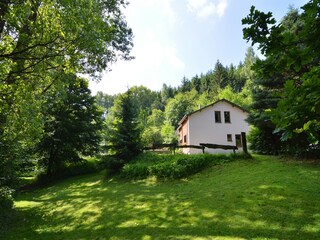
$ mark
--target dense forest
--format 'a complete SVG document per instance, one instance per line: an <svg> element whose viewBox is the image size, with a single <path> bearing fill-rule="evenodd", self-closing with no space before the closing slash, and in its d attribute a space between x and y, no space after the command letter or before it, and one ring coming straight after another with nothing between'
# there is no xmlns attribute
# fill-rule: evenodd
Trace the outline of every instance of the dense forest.
<svg viewBox="0 0 320 240"><path fill-rule="evenodd" d="M248 121L253 126L249 138L252 151L268 154L289 154L298 156L319 158L320 122L320 1L311 0L300 9L291 9L281 21L277 23L270 13L261 12L252 7L249 15L242 20L244 38L257 47L264 57L260 60L255 54L252 47L248 48L244 60L237 65L225 65L218 60L207 73L200 73L190 79L183 77L180 86L174 87L164 84L161 90L153 91L143 86L132 87L125 93L112 96L99 92L96 96L92 96L88 87L88 80L78 76L87 76L91 79L99 79L101 72L110 68L110 64L121 58L128 60L132 59L130 52L133 45L133 32L127 25L121 10L126 4L122 1L97 1L93 0L79 1L66 0L62 1L28 1L4 0L0 4L0 212L3 214L12 207L12 194L18 186L17 178L30 171L48 178L56 175L71 164L80 164L85 156L102 155L108 154L116 157L110 166L115 169L120 168L134 156L141 152L144 147L157 143L171 143L177 141L175 131L181 118L186 114L220 99L228 99L251 112ZM1 214L0 221L5 218Z"/></svg>

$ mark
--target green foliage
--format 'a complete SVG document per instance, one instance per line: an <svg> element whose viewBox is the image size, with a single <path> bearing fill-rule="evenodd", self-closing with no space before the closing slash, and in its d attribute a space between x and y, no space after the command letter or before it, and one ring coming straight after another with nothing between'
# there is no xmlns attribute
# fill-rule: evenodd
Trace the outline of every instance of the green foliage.
<svg viewBox="0 0 320 240"><path fill-rule="evenodd" d="M320 141L320 123L319 119L320 105L320 80L319 82L320 71L318 67L314 67L309 73L304 74L302 83L300 87L296 89L294 81L290 80L287 81L284 87L284 97L278 104L277 108L273 111L272 118L273 122L277 123L276 132L282 132L281 140L286 141L294 137L294 135L300 136L305 134L309 143L314 144L318 144ZM299 137L295 137L295 139L299 139Z"/></svg>
<svg viewBox="0 0 320 240"><path fill-rule="evenodd" d="M272 133L272 129L264 128L260 128L252 127L248 136L248 142L250 143L249 148L255 153L264 154L277 155L284 151L280 149L284 148L279 140L279 135Z"/></svg>
<svg viewBox="0 0 320 240"><path fill-rule="evenodd" d="M0 238L3 232L9 227L7 226L10 221L9 221L12 217L13 210L12 209L14 200L12 196L13 192L13 190L8 187L4 187L0 186Z"/></svg>
<svg viewBox="0 0 320 240"><path fill-rule="evenodd" d="M163 140L163 143L168 144L177 142L177 137L175 132L175 128L167 121L165 121L164 125L162 127L161 132L161 136Z"/></svg>
<svg viewBox="0 0 320 240"><path fill-rule="evenodd" d="M99 91L98 91L95 97L96 99L97 105L103 108L105 113L107 113L109 110L114 104L115 98L118 96L116 95L112 95L104 94L103 92Z"/></svg>
<svg viewBox="0 0 320 240"><path fill-rule="evenodd" d="M46 185L50 183L57 182L55 181L60 180L72 177L77 176L88 174L96 173L102 170L103 169L102 164L98 161L89 161L85 159L72 163L66 163L62 166L61 167L58 172L53 175L48 176L46 173L41 173L37 175L36 180L35 182L31 183L31 186L37 186Z"/></svg>
<svg viewBox="0 0 320 240"><path fill-rule="evenodd" d="M143 146L150 146L163 143L164 141L161 132L161 125L157 126L149 126L144 129L141 136L141 140L143 144Z"/></svg>
<svg viewBox="0 0 320 240"><path fill-rule="evenodd" d="M127 26L123 16L120 10L126 4L122 1L109 1L108 2L88 0L90 1L51 1L43 0L35 2L27 0L18 2L11 4L11 1L5 1L2 5L1 18L1 33L5 44L1 45L0 53L2 58L12 60L14 64L11 67L21 71L12 71L9 77L13 81L12 74L17 74L14 79L31 67L38 72L44 66L46 70L58 68L56 64L60 64L67 71L79 71L94 75L108 67L111 62L114 62L119 55L125 58L130 58L128 55L132 45L132 32ZM35 60L36 56L40 61Z"/></svg>
<svg viewBox="0 0 320 240"><path fill-rule="evenodd" d="M130 161L133 157L140 153L142 148L140 138L141 140L141 131L137 122L137 113L134 108L134 104L131 91L129 89L127 92L121 95L116 99L115 104L113 108L113 113L111 120L111 124L107 138L109 150L111 154L115 155L117 159L120 159L126 162Z"/></svg>
<svg viewBox="0 0 320 240"><path fill-rule="evenodd" d="M170 124L171 125L176 128L177 127L179 122L182 118L185 115L193 111L195 103L195 100L197 96L197 91L193 90L189 92L184 94L182 93L178 93L175 97L170 99L167 104L165 110L166 119Z"/></svg>
<svg viewBox="0 0 320 240"><path fill-rule="evenodd" d="M245 39L252 41L252 44L258 44L258 48L265 54L266 59L257 61L254 66L257 76L254 85L253 99L254 103L252 106L253 111L249 119L256 127L269 136L275 135L268 140L279 139L265 145L267 146L271 144L278 145L283 152L289 151L293 153L296 151L300 152L308 149L310 144L315 144L319 143L320 139L319 115L320 111L319 96L319 58L320 50L318 41L314 41L316 34L320 34L319 29L319 21L318 17L319 5L318 1L310 1L302 7L303 11L300 15L299 10L291 9L280 24L276 25L271 13L266 14L257 10L253 6L249 15L243 20L243 24L248 24L249 26L243 29Z"/></svg>
<svg viewBox="0 0 320 240"><path fill-rule="evenodd" d="M251 92L246 89L243 89L240 93L236 93L232 90L231 86L228 86L222 90L218 95L218 99L225 99L234 103L244 108L245 109L249 109L252 103L252 99Z"/></svg>
<svg viewBox="0 0 320 240"><path fill-rule="evenodd" d="M58 143L63 137L51 138L54 132L48 132L48 125L52 125L55 120L43 115L44 104L49 105L51 100L59 103L67 97L58 89L63 89L65 85L69 83L67 79L61 79L61 76L75 75L81 73L89 75L93 78L99 78L99 73L110 68L110 64L114 62L120 57L130 60L129 53L132 46L132 31L127 25L121 10L127 4L121 0L105 1L85 0L73 1L69 0L57 1L43 0L35 1L31 0L19 1L3 0L0 4L0 123L0 188L7 186L13 187L16 174L28 172L28 163L32 162L30 158L30 149L34 149L41 139L48 138L56 143L52 145L47 141L47 149L54 146L59 147L58 151L71 153L75 150L68 144ZM70 154L59 161L74 160L77 156ZM80 131L86 131L89 139L91 134L90 129L84 129ZM61 127L69 130L73 127L70 121L68 126ZM88 147L84 145L83 151L88 152ZM62 109L61 113L66 113L67 109ZM79 145L84 143L79 139ZM84 123L89 119L83 118ZM65 133L60 131L61 136ZM52 106L56 104L51 102Z"/></svg>
<svg viewBox="0 0 320 240"><path fill-rule="evenodd" d="M187 177L191 175L201 171L209 166L220 164L232 161L239 159L247 159L251 157L248 155L236 154L238 155L214 155L210 154L194 155L162 155L150 153L146 153L138 156L131 162L127 164L125 164L120 174L121 177L131 179L142 179L150 176L154 176L161 179L177 179Z"/></svg>
<svg viewBox="0 0 320 240"><path fill-rule="evenodd" d="M107 174L112 176L113 175L119 173L123 167L125 165L126 161L116 156L112 155L105 155L101 157L101 165L107 170Z"/></svg>
<svg viewBox="0 0 320 240"><path fill-rule="evenodd" d="M58 91L54 91L52 96L48 100L45 106L44 113L46 118L43 137L40 142L37 149L42 155L42 164L45 169L46 174L49 176L55 175L59 173L65 162L71 163L81 161L80 154L85 155L91 155L97 151L100 141L100 132L102 125L102 113L95 104L95 99L91 96L87 81L73 76L64 76L69 82L65 89L63 88Z"/></svg>
<svg viewBox="0 0 320 240"><path fill-rule="evenodd" d="M158 98L158 93L147 88L143 86L135 86L130 88L130 91L132 95L132 96L133 105L138 113L141 110L145 110L145 108L149 114L152 110L153 110L154 104Z"/></svg>

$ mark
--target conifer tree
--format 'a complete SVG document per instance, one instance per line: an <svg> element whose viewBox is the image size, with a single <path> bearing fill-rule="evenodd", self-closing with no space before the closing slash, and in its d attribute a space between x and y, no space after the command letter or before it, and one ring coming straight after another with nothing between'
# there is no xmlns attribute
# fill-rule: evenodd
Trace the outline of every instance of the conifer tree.
<svg viewBox="0 0 320 240"><path fill-rule="evenodd" d="M88 87L88 82L84 79L78 78L75 76L64 76L69 80L63 80L69 82L66 88L63 88L58 91L54 91L52 95L48 98L44 108L44 115L46 116L44 130L44 134L38 146L38 151L43 155L43 164L46 170L46 175L51 176L58 174L65 164L77 162L81 161L80 155L91 155L97 150L100 143L100 131L102 127L102 111L99 110L95 102L95 98L91 96L91 93Z"/></svg>
<svg viewBox="0 0 320 240"><path fill-rule="evenodd" d="M122 162L119 167L123 164L131 160L135 156L141 152L141 144L140 137L141 133L137 119L138 117L134 107L134 103L131 92L129 89L127 92L121 95L116 99L115 104L113 108L113 120L111 124L111 128L109 134L108 139L110 143L109 148L110 146L111 153L115 155Z"/></svg>

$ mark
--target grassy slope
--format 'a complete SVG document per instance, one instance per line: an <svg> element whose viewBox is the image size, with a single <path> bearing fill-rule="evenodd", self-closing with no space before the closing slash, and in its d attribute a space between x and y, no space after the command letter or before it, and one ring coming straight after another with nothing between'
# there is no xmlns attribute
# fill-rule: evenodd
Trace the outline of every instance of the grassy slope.
<svg viewBox="0 0 320 240"><path fill-rule="evenodd" d="M133 182L103 181L101 175L93 175L74 178L60 183L49 188L22 194L18 196L15 203L20 215L20 219L9 233L6 239L229 239L320 239L320 167L314 167L294 162L282 162L273 158L259 156L253 160L232 162L221 166L216 166L185 180L169 182L158 182L153 179Z"/></svg>

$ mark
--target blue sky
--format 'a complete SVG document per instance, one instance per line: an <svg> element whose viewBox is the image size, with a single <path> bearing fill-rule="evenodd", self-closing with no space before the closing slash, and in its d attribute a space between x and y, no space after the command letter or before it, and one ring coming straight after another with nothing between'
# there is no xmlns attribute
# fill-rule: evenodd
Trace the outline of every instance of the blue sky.
<svg viewBox="0 0 320 240"><path fill-rule="evenodd" d="M112 72L104 73L101 83L90 82L90 87L94 95L98 90L108 94L115 94L125 92L128 87L143 85L153 90L161 90L163 83L174 87L180 85L182 77L191 78L197 74L204 73L213 68L218 59L224 65L237 64L244 60L246 49L251 45L242 38L242 30L241 19L248 15L251 6L255 5L257 9L265 12L271 11L278 22L287 12L290 5L298 9L307 2L307 0L131 0L129 5L124 11L128 24L132 28L134 35L134 47L131 54L136 58L131 61L119 61L112 66Z"/></svg>

